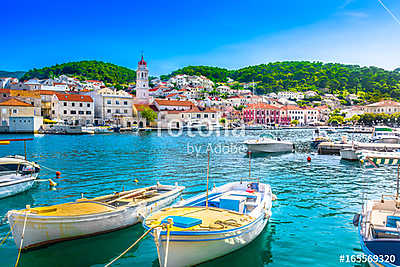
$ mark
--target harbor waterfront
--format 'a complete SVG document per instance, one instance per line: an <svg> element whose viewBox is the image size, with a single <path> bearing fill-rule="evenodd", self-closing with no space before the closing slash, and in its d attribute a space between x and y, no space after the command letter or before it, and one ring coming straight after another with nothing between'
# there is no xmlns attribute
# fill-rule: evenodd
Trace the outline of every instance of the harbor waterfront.
<svg viewBox="0 0 400 267"><path fill-rule="evenodd" d="M347 256L362 255L356 227L352 223L353 215L359 212L364 199L378 199L382 192L392 194L395 187L394 170L389 168L373 169L364 169L357 163L342 161L337 155L319 155L309 149L313 129L286 129L273 131L274 135L293 142L297 153L252 156L252 177L258 177L260 181L271 185L272 191L277 197L277 201L273 202L272 215L267 226L259 237L247 246L233 253L200 265L205 266L347 266L355 264L347 261ZM163 184L179 184L186 187L182 197L187 198L204 191L206 186L207 148L218 147L227 148L212 151L210 163L210 189L213 184L217 186L248 177L249 160L242 143L247 139L258 135L259 131L247 131L246 136L216 135L205 137L198 134L190 138L185 131L181 137L170 136L167 132L156 132L97 135L18 135L18 138L35 138L28 145L27 157L41 165L40 179L55 179L55 171L61 171L61 178L57 179L57 190L51 190L47 182L40 182L29 191L0 200L0 215L4 216L9 209L24 209L26 205L36 206L60 204L80 198L82 192L88 199L122 190L126 190L153 185L158 181ZM21 255L19 266L104 266L140 237L145 232L141 224L123 230L88 238L60 243L45 248L29 251ZM117 262L115 266L158 266L157 252L151 237L147 237ZM14 266L18 251L10 235L0 249L0 266ZM23 148L17 142L0 147L0 155L23 154ZM4 219L0 226L0 238L4 239L10 228ZM15 135L1 135L5 138L15 138ZM195 153L188 147L199 149ZM306 161L309 155L312 162Z"/></svg>

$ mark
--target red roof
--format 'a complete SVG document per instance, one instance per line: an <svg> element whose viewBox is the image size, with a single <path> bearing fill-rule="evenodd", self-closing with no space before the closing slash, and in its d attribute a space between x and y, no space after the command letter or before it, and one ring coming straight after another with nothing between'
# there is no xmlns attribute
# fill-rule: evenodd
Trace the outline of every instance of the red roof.
<svg viewBox="0 0 400 267"><path fill-rule="evenodd" d="M0 103L0 106L18 106L33 107L32 105L16 99L12 98L12 99L7 100Z"/></svg>
<svg viewBox="0 0 400 267"><path fill-rule="evenodd" d="M291 105L286 105L288 106L284 106L280 109L289 110L303 110L303 109L297 106Z"/></svg>
<svg viewBox="0 0 400 267"><path fill-rule="evenodd" d="M143 56L142 54L141 60L138 62L138 65L143 65L147 66L147 63L144 61Z"/></svg>
<svg viewBox="0 0 400 267"><path fill-rule="evenodd" d="M154 89L149 89L149 92L154 92L159 90L159 88L152 88Z"/></svg>
<svg viewBox="0 0 400 267"><path fill-rule="evenodd" d="M40 95L52 95L61 93L59 91L45 90L39 90Z"/></svg>
<svg viewBox="0 0 400 267"><path fill-rule="evenodd" d="M177 93L173 93L168 95L167 94L166 98L169 98L174 96L178 94Z"/></svg>
<svg viewBox="0 0 400 267"><path fill-rule="evenodd" d="M56 93L56 97L57 97L59 101L67 101L84 102L93 102L93 100L90 96L86 95L68 94L62 94Z"/></svg>
<svg viewBox="0 0 400 267"><path fill-rule="evenodd" d="M199 107L195 107L197 106L193 107L190 109L182 112L189 113L215 113L216 111L212 109L208 109L200 110Z"/></svg>
<svg viewBox="0 0 400 267"><path fill-rule="evenodd" d="M155 102L157 102L158 105L163 106L193 106L194 104L190 101L171 100L160 99L156 99Z"/></svg>
<svg viewBox="0 0 400 267"><path fill-rule="evenodd" d="M396 106L400 106L400 103L390 100L384 100L382 101L368 105L366 106L369 107L381 107Z"/></svg>
<svg viewBox="0 0 400 267"><path fill-rule="evenodd" d="M148 108L152 109L152 110L157 112L158 110L156 106L155 105L143 104L134 104L135 107L137 111L140 111L138 112L145 110L143 109Z"/></svg>
<svg viewBox="0 0 400 267"><path fill-rule="evenodd" d="M250 104L245 108L248 109L280 109L276 106L264 103L256 103L254 104Z"/></svg>

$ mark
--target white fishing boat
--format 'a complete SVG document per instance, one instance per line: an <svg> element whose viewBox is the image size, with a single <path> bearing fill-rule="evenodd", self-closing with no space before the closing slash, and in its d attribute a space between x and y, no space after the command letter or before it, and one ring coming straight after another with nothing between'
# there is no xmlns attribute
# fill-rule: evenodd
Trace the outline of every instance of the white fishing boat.
<svg viewBox="0 0 400 267"><path fill-rule="evenodd" d="M28 161L22 156L16 155L14 156L8 156L0 158L0 198L4 198L10 196L23 192L29 189L33 186L36 179L40 171L40 167L37 163Z"/></svg>
<svg viewBox="0 0 400 267"><path fill-rule="evenodd" d="M341 159L345 160L354 161L358 161L357 153L356 155L357 150L353 148L344 148L346 149L341 149L340 152Z"/></svg>
<svg viewBox="0 0 400 267"><path fill-rule="evenodd" d="M253 152L258 153L256 152L276 153L293 152L294 150L294 144L291 142L287 141L283 141L279 138L275 138L273 135L269 134L262 134L256 139L250 139L245 141L244 144L246 145L249 152Z"/></svg>
<svg viewBox="0 0 400 267"><path fill-rule="evenodd" d="M311 147L314 149L318 148L319 144L323 142L330 142L330 140L328 136L327 132L317 127L313 133L313 138L311 143Z"/></svg>
<svg viewBox="0 0 400 267"><path fill-rule="evenodd" d="M112 128L113 127L107 126L85 126L87 127L82 127L82 132L90 134L103 134L112 133L114 132Z"/></svg>
<svg viewBox="0 0 400 267"><path fill-rule="evenodd" d="M396 133L394 129L387 127L375 127L372 133L371 140L371 142L378 143L397 144L399 144L400 142L400 137L396 135Z"/></svg>
<svg viewBox="0 0 400 267"><path fill-rule="evenodd" d="M17 246L23 249L27 249L61 241L85 237L113 231L127 227L139 222L150 213L169 205L180 195L185 187L176 185L175 186L158 184L149 187L120 192L90 199L82 198L73 202L56 205L31 208L29 206L25 209L21 210L12 210L7 213L8 222L12 230L12 235Z"/></svg>
<svg viewBox="0 0 400 267"><path fill-rule="evenodd" d="M245 246L254 240L264 229L271 215L271 210L273 194L269 185L257 182L232 182L212 189L209 193L204 193L184 201L179 202L177 206L163 209L147 217L143 223L145 229L150 229L157 247L160 266L171 266L175 267L195 265L230 253ZM156 227L164 224L163 228Z"/></svg>
<svg viewBox="0 0 400 267"><path fill-rule="evenodd" d="M37 163L33 162L27 160L26 145L26 141L30 141L34 138L23 138L21 139L4 139L0 140L0 145L7 145L11 142L23 141L24 145L25 155L23 156L16 155L3 157L0 158L0 199L20 193L32 188L33 184L37 178L40 171L40 167Z"/></svg>
<svg viewBox="0 0 400 267"><path fill-rule="evenodd" d="M377 167L382 164L389 165L397 165L397 190L395 195L384 195L379 199L366 201L363 206L360 214L356 214L353 219L353 224L358 227L358 232L361 244L361 248L364 253L364 259L372 266L400 266L400 211L399 188L399 171L400 153L384 152L366 152L360 153L359 158L362 163Z"/></svg>
<svg viewBox="0 0 400 267"><path fill-rule="evenodd" d="M264 125L258 124L252 124L248 125L245 125L245 130L264 130Z"/></svg>

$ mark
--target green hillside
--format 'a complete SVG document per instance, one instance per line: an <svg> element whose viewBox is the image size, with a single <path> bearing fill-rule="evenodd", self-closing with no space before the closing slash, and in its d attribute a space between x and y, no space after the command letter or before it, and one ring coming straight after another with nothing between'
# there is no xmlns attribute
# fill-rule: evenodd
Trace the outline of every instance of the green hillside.
<svg viewBox="0 0 400 267"><path fill-rule="evenodd" d="M361 67L357 65L349 65L328 63L301 61L288 61L284 62L277 62L252 66L234 70L205 66L189 66L175 71L168 75L162 76L163 79L179 74L198 75L203 75L209 78L215 82L226 82L228 77L240 82L257 82L256 89L258 93L263 93L276 92L284 90L303 91L311 90L331 93L343 91L347 91L351 93L366 92L370 97L375 98L389 97L400 98L400 73L398 70L390 71L375 67Z"/></svg>
<svg viewBox="0 0 400 267"><path fill-rule="evenodd" d="M22 77L26 72L24 71L16 71L12 72L10 71L1 71L0 69L0 77L11 77L18 78L18 79Z"/></svg>
<svg viewBox="0 0 400 267"><path fill-rule="evenodd" d="M28 71L21 79L26 80L32 78L36 78L43 79L64 74L70 76L76 77L82 80L100 80L110 84L126 84L135 81L136 75L135 71L128 68L112 64L99 61L79 61L77 62L71 62L62 64L58 64L53 66L39 69L34 68L34 69Z"/></svg>

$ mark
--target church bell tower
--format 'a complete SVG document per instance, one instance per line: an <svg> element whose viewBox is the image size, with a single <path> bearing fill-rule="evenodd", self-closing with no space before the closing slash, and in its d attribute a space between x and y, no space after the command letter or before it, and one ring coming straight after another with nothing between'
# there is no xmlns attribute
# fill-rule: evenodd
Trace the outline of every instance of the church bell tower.
<svg viewBox="0 0 400 267"><path fill-rule="evenodd" d="M141 59L138 63L137 75L136 80L136 100L141 103L148 104L149 100L149 90L148 71L147 64L144 60L143 55L142 55Z"/></svg>

